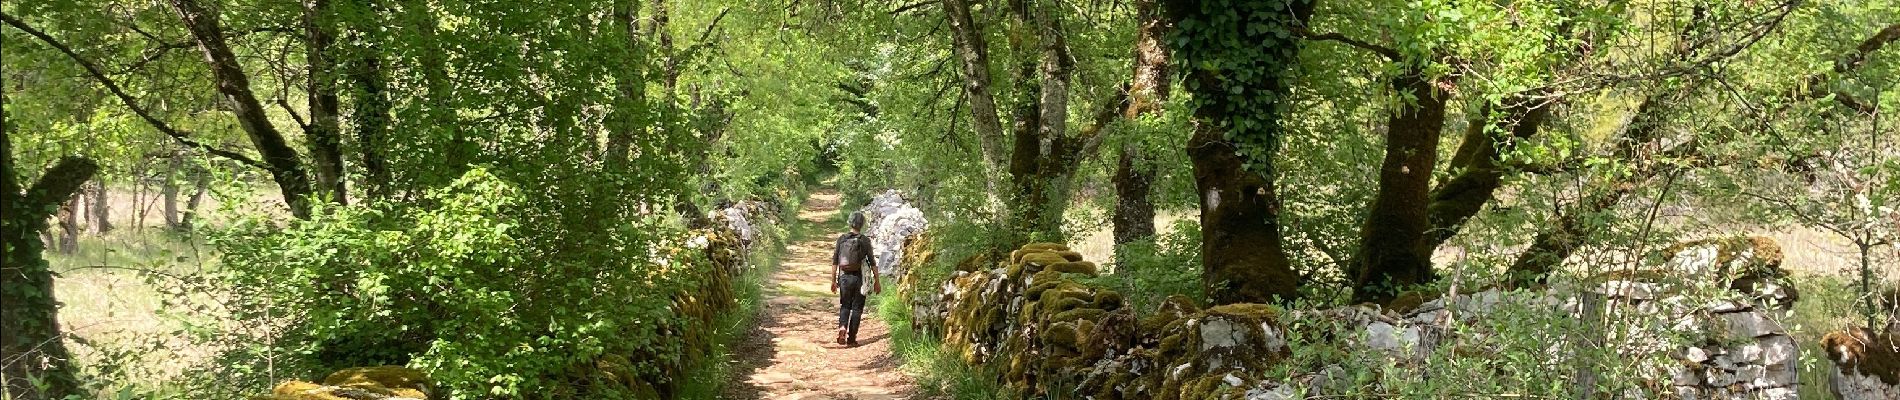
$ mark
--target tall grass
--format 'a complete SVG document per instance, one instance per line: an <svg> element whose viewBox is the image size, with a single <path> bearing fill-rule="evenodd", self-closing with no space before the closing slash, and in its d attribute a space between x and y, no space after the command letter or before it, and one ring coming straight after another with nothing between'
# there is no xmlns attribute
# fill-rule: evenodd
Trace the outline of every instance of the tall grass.
<svg viewBox="0 0 1900 400"><path fill-rule="evenodd" d="M948 398L962 400L1010 398L1010 392L998 381L1003 372L988 364L972 365L964 363L958 354L944 349L941 339L929 334L913 330L909 307L899 300L894 289L871 297L870 301L876 308L878 317L889 326L893 350L902 362L902 369L911 376L915 377L920 396L926 398Z"/></svg>

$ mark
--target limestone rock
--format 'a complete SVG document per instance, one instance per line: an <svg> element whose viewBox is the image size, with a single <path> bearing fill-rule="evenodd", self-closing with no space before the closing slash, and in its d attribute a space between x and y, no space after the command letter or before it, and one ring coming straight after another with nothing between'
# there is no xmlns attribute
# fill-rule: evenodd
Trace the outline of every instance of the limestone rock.
<svg viewBox="0 0 1900 400"><path fill-rule="evenodd" d="M865 234L872 240L872 255L876 260L879 272L888 275L901 275L908 264L903 258L907 254L906 247L912 237L925 231L929 224L921 210L913 206L897 190L888 190L876 196L863 208L858 211L866 218Z"/></svg>

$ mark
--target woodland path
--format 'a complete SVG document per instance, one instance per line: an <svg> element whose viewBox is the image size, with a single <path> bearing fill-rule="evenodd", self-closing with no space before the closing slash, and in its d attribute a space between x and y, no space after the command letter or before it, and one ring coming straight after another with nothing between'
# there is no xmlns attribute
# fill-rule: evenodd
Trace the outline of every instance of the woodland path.
<svg viewBox="0 0 1900 400"><path fill-rule="evenodd" d="M849 348L835 343L838 301L830 289L830 258L835 237L845 229L837 217L841 197L835 189L823 188L805 199L798 212L803 234L790 240L786 256L765 284L758 322L736 348L738 372L721 397L729 399L909 399L916 391L909 376L899 370L901 363L892 349L888 328L876 315L877 303L868 304L859 334L859 346ZM887 280L885 290L894 289Z"/></svg>

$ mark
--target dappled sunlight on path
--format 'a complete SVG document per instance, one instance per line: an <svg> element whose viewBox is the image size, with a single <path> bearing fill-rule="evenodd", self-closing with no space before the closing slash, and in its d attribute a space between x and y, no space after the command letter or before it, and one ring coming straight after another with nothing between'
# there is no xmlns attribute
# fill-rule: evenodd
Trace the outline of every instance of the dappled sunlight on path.
<svg viewBox="0 0 1900 400"><path fill-rule="evenodd" d="M783 261L766 283L764 304L756 326L739 346L736 356L742 365L737 382L730 383L723 397L730 399L909 399L915 391L910 378L899 370L900 364L891 350L888 328L875 317L877 304L868 304L859 334L859 346L850 348L832 343L836 332L837 298L830 290L830 257L835 236L844 228L836 217L841 197L836 190L826 188L813 194L805 200L797 215L805 225L804 235L793 240ZM885 290L894 289L887 280Z"/></svg>

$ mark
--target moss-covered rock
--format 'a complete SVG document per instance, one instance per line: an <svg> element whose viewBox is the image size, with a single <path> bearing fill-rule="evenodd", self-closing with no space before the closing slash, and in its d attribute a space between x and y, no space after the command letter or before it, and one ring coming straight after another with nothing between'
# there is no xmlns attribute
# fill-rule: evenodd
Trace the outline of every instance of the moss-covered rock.
<svg viewBox="0 0 1900 400"><path fill-rule="evenodd" d="M1058 264L1069 263L1070 261L1062 256L1053 252L1041 251L1034 251L1021 255L1019 263L1027 266L1038 267L1037 270L1052 267Z"/></svg>
<svg viewBox="0 0 1900 400"><path fill-rule="evenodd" d="M1062 244L1052 243L1030 243L1021 247L1022 249L1052 251L1065 251L1072 250L1067 246Z"/></svg>
<svg viewBox="0 0 1900 400"><path fill-rule="evenodd" d="M1834 364L1837 395L1845 399L1867 398L1866 393L1880 393L1900 396L1900 332L1879 332L1863 327L1855 327L1847 330L1829 333L1823 336L1821 344L1828 357Z"/></svg>
<svg viewBox="0 0 1900 400"><path fill-rule="evenodd" d="M1097 360L1126 354L1136 346L1137 330L1138 322L1131 311L1124 309L1103 315L1090 331L1081 344L1081 356L1086 360Z"/></svg>
<svg viewBox="0 0 1900 400"><path fill-rule="evenodd" d="M377 367L362 367L339 370L326 377L323 381L324 385L348 387L379 388L393 395L404 397L425 398L435 391L432 383L422 371L399 366L379 366Z"/></svg>
<svg viewBox="0 0 1900 400"><path fill-rule="evenodd" d="M1071 261L1053 264L1048 266L1048 270L1064 273L1082 274L1089 276L1097 276L1097 268L1094 263L1085 261Z"/></svg>

